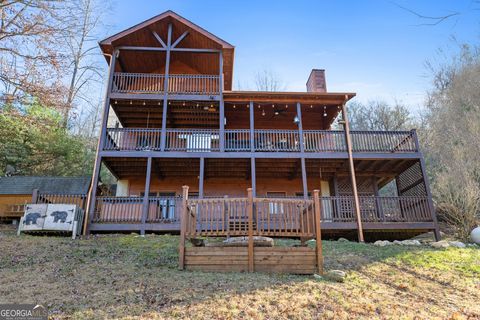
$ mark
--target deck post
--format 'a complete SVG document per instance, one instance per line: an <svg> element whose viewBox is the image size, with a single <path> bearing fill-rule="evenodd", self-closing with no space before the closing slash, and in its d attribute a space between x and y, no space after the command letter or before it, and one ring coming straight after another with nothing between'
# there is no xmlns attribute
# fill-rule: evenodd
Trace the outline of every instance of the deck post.
<svg viewBox="0 0 480 320"><path fill-rule="evenodd" d="M303 157L300 159L301 163L301 171L302 177L303 193L303 197L304 199L308 199L308 191L307 174L306 169L305 158Z"/></svg>
<svg viewBox="0 0 480 320"><path fill-rule="evenodd" d="M220 120L219 135L220 133L219 142L220 152L223 152L225 149L225 111L223 95L223 88L224 84L223 75L223 53L221 50L219 53L219 82L220 80L219 87L220 96L219 107L219 122Z"/></svg>
<svg viewBox="0 0 480 320"><path fill-rule="evenodd" d="M163 104L162 117L161 140L160 145L161 151L165 151L166 139L166 123L168 104L168 99L169 77L169 71L171 51L172 27L171 22L168 26L167 44L166 49L166 59L164 79L164 91Z"/></svg>
<svg viewBox="0 0 480 320"><path fill-rule="evenodd" d="M254 157L252 157L251 159L250 157L251 173L251 186L252 192L254 196L257 196L256 191L256 161Z"/></svg>
<svg viewBox="0 0 480 320"><path fill-rule="evenodd" d="M354 205L356 216L357 221L358 237L359 242L364 242L363 228L361 218L360 204L357 187L353 157L353 152L350 132L350 128L347 114L346 105L346 101L342 105L342 118L344 126L344 131L347 149L348 155L349 168L351 181L354 200ZM346 100L348 100L348 96L345 96Z"/></svg>
<svg viewBox="0 0 480 320"><path fill-rule="evenodd" d="M151 177L152 157L148 157L147 160L146 176L144 192L143 203L142 207L141 228L140 233L141 235L145 235L145 230L147 218L149 210L149 197L150 189Z"/></svg>
<svg viewBox="0 0 480 320"><path fill-rule="evenodd" d="M38 200L39 194L39 189L33 189L32 192L32 198L31 202L32 204L36 204Z"/></svg>
<svg viewBox="0 0 480 320"><path fill-rule="evenodd" d="M248 206L247 210L248 216L248 271L250 272L254 272L254 249L253 228L253 197L252 188L248 188L247 190L248 198Z"/></svg>
<svg viewBox="0 0 480 320"><path fill-rule="evenodd" d="M299 120L298 125L299 137L300 151L303 155L304 151L304 147L305 149L304 142L303 127L302 118L301 105L298 101L296 105L297 111L297 116Z"/></svg>
<svg viewBox="0 0 480 320"><path fill-rule="evenodd" d="M320 191L318 190L314 190L314 201L315 221L315 225L316 247L316 253L317 269L319 274L322 275L323 273L323 252L321 236L321 209L319 195Z"/></svg>
<svg viewBox="0 0 480 320"><path fill-rule="evenodd" d="M441 240L441 236L438 224L435 208L433 204L433 202L428 177L426 173L425 161L422 154L421 154L420 158L420 162L421 170L423 177L426 191L428 200L428 204L431 212L432 218L434 225L434 234L436 242Z"/></svg>
<svg viewBox="0 0 480 320"><path fill-rule="evenodd" d="M179 268L180 270L184 270L185 260L185 243L187 224L188 214L187 210L188 192L189 187L185 185L185 186L182 187L182 198L181 221L180 239L179 246Z"/></svg>
<svg viewBox="0 0 480 320"><path fill-rule="evenodd" d="M199 188L198 186L199 194L199 198L202 199L203 199L204 195L204 179L205 163L205 159L206 158L202 157L200 159L199 179Z"/></svg>
<svg viewBox="0 0 480 320"><path fill-rule="evenodd" d="M255 136L254 125L254 105L253 101L250 101L249 104L249 114L250 122L249 120L250 132L250 150L253 154L255 151L255 139L254 134Z"/></svg>
<svg viewBox="0 0 480 320"><path fill-rule="evenodd" d="M93 220L94 213L95 209L97 188L99 180L102 156L101 158L101 151L104 147L106 136L106 131L108 123L108 119L110 106L110 95L112 88L113 79L115 70L116 60L119 54L119 50L114 48L110 61L107 85L104 101L104 107L101 126L100 135L97 146L96 156L94 165L90 190L87 200L87 207L84 219L83 234L86 235L90 233L89 227Z"/></svg>

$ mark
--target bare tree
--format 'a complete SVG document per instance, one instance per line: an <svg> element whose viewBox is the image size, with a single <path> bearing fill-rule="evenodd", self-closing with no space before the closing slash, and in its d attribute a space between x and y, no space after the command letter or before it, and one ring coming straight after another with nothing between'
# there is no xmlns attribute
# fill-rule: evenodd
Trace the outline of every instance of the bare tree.
<svg viewBox="0 0 480 320"><path fill-rule="evenodd" d="M450 224L455 230L459 237L465 239L473 227L480 222L480 154L477 147L480 139L480 48L464 45L459 54L447 63L439 65L434 71L433 82L434 86L429 94L427 103L426 126L421 135L425 149L432 180L433 193L439 210L440 217Z"/></svg>
<svg viewBox="0 0 480 320"><path fill-rule="evenodd" d="M412 117L408 108L397 101L392 106L383 101L370 101L365 104L358 102L353 102L348 105L349 114L349 118L352 129L357 130L378 130L382 131L399 130L407 130L413 125L412 121Z"/></svg>
<svg viewBox="0 0 480 320"><path fill-rule="evenodd" d="M64 30L62 12L64 8L64 2L57 0L10 0L0 2L0 96L8 102L15 102L35 95L40 101L53 105L63 90L62 86L58 79L62 65L62 55L58 50L60 44L58 34Z"/></svg>
<svg viewBox="0 0 480 320"><path fill-rule="evenodd" d="M64 39L66 46L68 85L64 106L63 114L64 118L63 125L67 127L69 118L73 110L78 107L86 108L95 113L98 111L89 109L98 109L97 98L91 96L99 93L91 90L102 82L102 73L98 58L100 55L97 44L99 29L102 25L103 14L107 11L108 5L108 1L89 0L76 0L71 1L66 14L71 22L70 26L64 34Z"/></svg>
<svg viewBox="0 0 480 320"><path fill-rule="evenodd" d="M255 75L255 83L257 91L283 91L286 87L284 83L277 74L270 70L264 69L263 71L259 72Z"/></svg>

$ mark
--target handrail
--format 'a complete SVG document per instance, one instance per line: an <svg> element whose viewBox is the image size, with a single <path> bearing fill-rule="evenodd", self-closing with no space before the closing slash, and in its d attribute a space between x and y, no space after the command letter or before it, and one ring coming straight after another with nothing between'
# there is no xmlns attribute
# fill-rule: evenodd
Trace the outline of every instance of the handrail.
<svg viewBox="0 0 480 320"><path fill-rule="evenodd" d="M112 89L112 93L143 94L163 94L165 89L164 83L165 81L165 74L143 73L135 73L115 72L113 76ZM168 86L167 90L169 94L182 94L205 95L219 94L220 90L220 75L188 74L169 74L168 79Z"/></svg>
<svg viewBox="0 0 480 320"><path fill-rule="evenodd" d="M249 129L225 129L225 152L248 152L252 150L250 141L254 141L254 152L300 152L300 135L298 130L272 130L258 129L254 130L254 136L251 140ZM353 152L376 153L399 153L418 152L418 141L414 131L351 131ZM107 151L157 151L161 149L161 129L153 128L107 128L106 132L107 136L103 148ZM181 129L166 129L166 142L165 151L207 152L219 151L220 129ZM304 147L305 152L347 152L344 131L328 130L304 130L303 135Z"/></svg>

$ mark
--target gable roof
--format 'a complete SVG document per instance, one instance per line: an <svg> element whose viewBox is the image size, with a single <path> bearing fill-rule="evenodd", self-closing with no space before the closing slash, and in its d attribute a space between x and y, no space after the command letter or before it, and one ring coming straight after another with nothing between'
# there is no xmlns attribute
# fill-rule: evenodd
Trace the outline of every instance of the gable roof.
<svg viewBox="0 0 480 320"><path fill-rule="evenodd" d="M156 38L155 31L166 43L168 24L173 24L172 43L184 32L189 30L189 34L175 47L179 48L183 47L211 49L221 50L223 58L223 69L225 89L230 91L232 87L233 76L234 46L213 34L174 12L169 10L109 37L99 42L100 47L104 54L112 54L114 47L126 46L149 47L163 47ZM145 57L146 52L136 51L126 51L121 53L121 57L126 60L134 60L135 67L144 67L148 65L154 69L158 69L158 56L154 60L151 56ZM156 53L162 58L164 53L158 52ZM199 65L203 65L195 60L191 60ZM218 62L214 64L214 68L218 68ZM105 56L108 63L111 57ZM184 56L189 53L183 53Z"/></svg>
<svg viewBox="0 0 480 320"><path fill-rule="evenodd" d="M113 41L117 40L129 34L139 30L157 22L166 18L171 17L176 20L181 22L187 26L207 37L211 39L219 44L224 48L229 48L233 50L234 46L199 26L187 19L179 15L171 10L168 10L158 15L144 21L136 25L126 29L111 36L99 42L100 46L111 45Z"/></svg>
<svg viewBox="0 0 480 320"><path fill-rule="evenodd" d="M40 192L46 193L69 194L84 194L88 193L89 187L92 179L88 176L82 177L51 177L29 176L11 176L9 177L0 177L0 195L27 195L32 194L33 189L39 189Z"/></svg>

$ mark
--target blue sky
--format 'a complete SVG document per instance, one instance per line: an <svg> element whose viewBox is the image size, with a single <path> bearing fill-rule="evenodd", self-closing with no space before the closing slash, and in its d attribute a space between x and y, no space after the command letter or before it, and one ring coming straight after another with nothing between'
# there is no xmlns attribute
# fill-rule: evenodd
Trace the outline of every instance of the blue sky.
<svg viewBox="0 0 480 320"><path fill-rule="evenodd" d="M429 73L425 65L426 59L439 60L439 50L443 50L447 55L456 50L452 37L456 38L459 43L480 43L480 5L471 0L391 1L387 0L285 1L236 1L190 0L174 1L144 0L128 1L116 0L113 12L107 20L109 34L115 33L169 9L174 11L229 42L235 46L234 86L240 84L242 89L255 89L254 77L257 72L265 69L272 70L280 77L289 91L304 91L306 80L312 68L326 68L328 91L357 92L357 100L382 99L387 101L400 100L414 108L420 107L430 83ZM402 9L398 5L414 10L423 15L440 16L455 12L459 14L435 26L424 26L418 25L427 22Z"/></svg>

